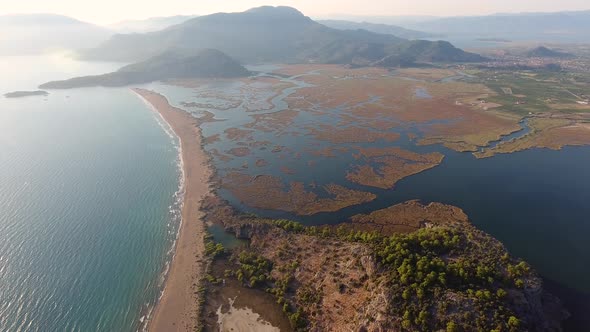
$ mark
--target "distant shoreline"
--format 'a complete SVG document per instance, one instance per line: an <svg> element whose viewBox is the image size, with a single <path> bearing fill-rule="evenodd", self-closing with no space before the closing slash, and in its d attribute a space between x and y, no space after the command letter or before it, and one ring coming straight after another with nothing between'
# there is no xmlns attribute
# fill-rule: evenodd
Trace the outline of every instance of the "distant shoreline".
<svg viewBox="0 0 590 332"><path fill-rule="evenodd" d="M201 133L196 119L186 112L170 105L165 97L155 92L142 89L131 89L142 99L152 106L153 110L159 113L172 129L180 141L182 164L184 180L184 201L182 207L182 219L174 255L166 280L163 293L156 306L152 317L149 317L148 331L193 331L198 321L199 303L198 286L203 269L205 225L202 221L201 202L210 192L209 182L212 172L208 165L208 157L202 149L201 142Z"/></svg>

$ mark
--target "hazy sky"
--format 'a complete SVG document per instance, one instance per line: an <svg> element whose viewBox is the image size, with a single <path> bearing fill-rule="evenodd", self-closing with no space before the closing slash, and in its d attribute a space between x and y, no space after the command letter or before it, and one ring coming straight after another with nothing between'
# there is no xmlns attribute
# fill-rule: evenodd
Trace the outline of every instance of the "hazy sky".
<svg viewBox="0 0 590 332"><path fill-rule="evenodd" d="M446 16L487 14L501 12L545 11L580 10L590 9L590 0L426 0L278 0L167 0L163 1L153 0L0 0L0 14L21 13L56 13L70 16L83 20L100 24L113 23L120 20L172 15L181 14L206 14L222 11L228 12L244 10L253 7L263 5L283 5L295 7L309 16L364 15L376 15L380 16L395 15L425 15Z"/></svg>

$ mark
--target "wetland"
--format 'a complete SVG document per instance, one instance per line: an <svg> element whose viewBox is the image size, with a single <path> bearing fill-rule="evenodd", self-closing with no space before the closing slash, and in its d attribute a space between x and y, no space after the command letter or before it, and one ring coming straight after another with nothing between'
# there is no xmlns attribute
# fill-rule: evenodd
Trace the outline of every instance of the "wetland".
<svg viewBox="0 0 590 332"><path fill-rule="evenodd" d="M256 215L260 218L290 219L308 226L345 224L358 231L375 230L402 233L419 229L437 219L465 220L501 241L512 255L525 259L559 292L562 286L575 290L573 300L565 299L565 306L588 294L590 289L583 276L590 272L590 266L579 262L590 261L590 249L582 236L590 227L583 219L590 211L584 207L584 197L590 197L590 178L582 165L590 163L590 139L585 112L564 112L558 109L524 113L499 98L499 92L473 72L448 69L409 69L389 70L377 68L354 69L329 65L248 67L258 75L250 78L154 83L149 87L166 96L172 105L186 110L199 120L203 135L203 148L209 153L215 173L216 195L238 214ZM231 312L230 296L225 295L214 302L224 306L224 312ZM281 323L266 316L261 318L274 327ZM559 247L547 246L547 242L559 243ZM427 209L415 205L418 199Z"/></svg>

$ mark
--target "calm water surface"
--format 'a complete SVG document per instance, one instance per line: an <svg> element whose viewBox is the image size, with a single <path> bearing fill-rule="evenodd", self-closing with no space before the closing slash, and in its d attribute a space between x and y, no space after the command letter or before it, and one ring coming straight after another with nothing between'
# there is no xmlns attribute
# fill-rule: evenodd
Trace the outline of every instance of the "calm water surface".
<svg viewBox="0 0 590 332"><path fill-rule="evenodd" d="M175 208L179 174L175 141L163 129L152 112L133 94L126 89L79 89L52 93L47 97L30 97L19 99L0 99L0 331L132 331L140 327L140 321L157 298L161 284L161 276L175 236L177 223ZM21 89L32 90L39 84L49 80L82 74L99 73L111 70L118 64L82 64L58 56L46 57L0 57L0 93Z"/></svg>

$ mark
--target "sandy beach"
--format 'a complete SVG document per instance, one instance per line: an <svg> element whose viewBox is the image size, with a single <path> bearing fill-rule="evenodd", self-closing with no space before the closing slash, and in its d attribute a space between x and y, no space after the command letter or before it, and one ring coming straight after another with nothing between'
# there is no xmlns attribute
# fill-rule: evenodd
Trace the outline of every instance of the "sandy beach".
<svg viewBox="0 0 590 332"><path fill-rule="evenodd" d="M180 230L175 253L167 278L163 294L154 311L148 326L149 331L193 331L197 322L199 309L198 281L203 269L205 226L201 219L202 215L200 208L202 200L210 191L209 181L212 173L208 165L208 158L201 145L201 135L196 119L184 111L171 106L165 97L152 91L141 89L132 89L137 94L154 108L170 126L180 140L181 145L184 176L185 195L182 210L182 224Z"/></svg>

